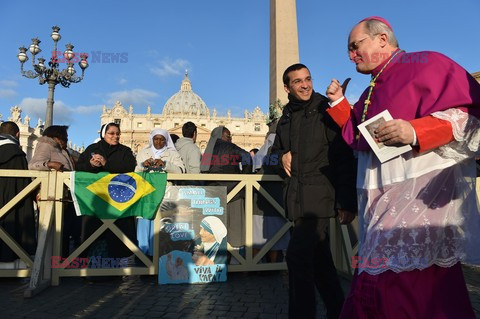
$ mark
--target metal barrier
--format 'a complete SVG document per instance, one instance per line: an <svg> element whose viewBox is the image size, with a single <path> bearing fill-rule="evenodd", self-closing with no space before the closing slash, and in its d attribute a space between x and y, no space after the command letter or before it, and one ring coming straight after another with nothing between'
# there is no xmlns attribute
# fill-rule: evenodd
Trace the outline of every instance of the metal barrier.
<svg viewBox="0 0 480 319"><path fill-rule="evenodd" d="M81 268L74 269L66 268L67 264L60 268L52 268L52 256L61 256L64 187L70 187L70 172L57 172L9 170L0 170L0 177L30 177L35 179L27 187L6 205L0 209L0 219L17 203L36 189L40 189L38 244L34 261L30 258L16 242L0 227L0 239L9 245L27 265L30 269L20 270L0 270L0 277L31 277L29 287L24 293L25 297L31 297L50 285L60 285L60 277L81 276L151 275L158 274L159 247L155 244L153 260L151 260L114 224L115 220L102 219L103 224L83 243L67 257L70 261L79 256L97 238L105 231L109 229L144 263L144 267L109 268L103 269ZM227 250L239 261L239 265L228 265L228 272L272 270L283 270L287 268L285 262L269 263L259 263L262 258L285 233L292 227L292 223L286 219L284 209L262 186L261 182L282 182L281 177L274 175L240 174L236 175L220 174L168 174L168 181L189 181L193 180L202 181L234 181L238 182L235 188L227 194L227 203L241 190L245 189L245 257L242 256L227 243ZM286 223L262 248L254 257L253 250L253 198L254 188L270 203L279 215L285 218ZM351 225L347 226L339 224L336 219L331 219L330 228L330 242L334 261L340 273L348 277L352 274L350 264L351 257L357 253L356 234L356 221ZM154 221L154 242L159 243L160 217L158 213Z"/></svg>

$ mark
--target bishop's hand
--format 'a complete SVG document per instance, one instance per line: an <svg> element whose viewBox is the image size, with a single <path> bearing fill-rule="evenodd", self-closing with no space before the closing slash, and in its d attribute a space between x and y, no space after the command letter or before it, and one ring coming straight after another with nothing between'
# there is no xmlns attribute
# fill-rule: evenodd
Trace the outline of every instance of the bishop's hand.
<svg viewBox="0 0 480 319"><path fill-rule="evenodd" d="M413 127L410 122L403 120L399 119L395 119L386 122L379 127L375 131L375 137L378 141L390 146L393 145L405 145L410 144L414 142L414 131Z"/></svg>
<svg viewBox="0 0 480 319"><path fill-rule="evenodd" d="M340 83L337 79L333 78L331 82L326 91L326 94L330 101L334 102L341 98L345 95L346 89L351 79L352 78L347 78L341 85Z"/></svg>

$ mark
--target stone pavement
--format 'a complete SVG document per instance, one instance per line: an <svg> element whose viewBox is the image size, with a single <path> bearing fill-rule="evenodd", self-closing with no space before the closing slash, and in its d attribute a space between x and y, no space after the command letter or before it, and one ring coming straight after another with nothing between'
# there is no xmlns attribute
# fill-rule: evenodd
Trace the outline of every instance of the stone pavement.
<svg viewBox="0 0 480 319"><path fill-rule="evenodd" d="M476 267L464 266L463 269L468 291L469 291L470 297L477 319L480 318L480 267Z"/></svg>
<svg viewBox="0 0 480 319"><path fill-rule="evenodd" d="M60 286L50 288L31 299L23 299L23 292L29 283L24 279L16 278L0 278L0 317L5 318L206 318L210 319L221 318L287 318L287 294L288 280L286 272L265 272L263 273L228 273L228 282L203 285L158 285L154 276L144 277L135 276L116 279L112 281L91 283L81 278L64 278ZM480 268L464 267L465 276L472 301L478 318L480 318ZM324 318L324 307L320 304L317 318ZM348 290L349 281L341 280L345 290Z"/></svg>

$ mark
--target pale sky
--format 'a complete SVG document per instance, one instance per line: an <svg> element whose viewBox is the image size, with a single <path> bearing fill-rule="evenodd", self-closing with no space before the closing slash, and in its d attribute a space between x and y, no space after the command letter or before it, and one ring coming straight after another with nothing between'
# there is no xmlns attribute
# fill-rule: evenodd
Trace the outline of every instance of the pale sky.
<svg viewBox="0 0 480 319"><path fill-rule="evenodd" d="M22 117L29 115L33 126L39 117L44 120L48 87L21 76L17 56L20 45L29 46L33 37L39 37L43 52L36 57L48 57L54 46L50 36L52 25L61 26L59 48L62 52L69 41L75 46L74 52L88 52L90 65L83 81L67 89L58 84L55 91L54 124L70 125L69 138L75 144L88 146L97 136L100 124L100 115L104 104L110 109L118 99L127 108L132 105L135 113L145 113L149 104L153 113L161 113L166 100L178 91L186 68L194 90L205 102L210 109L216 108L221 116L231 109L232 115L242 117L245 109L252 111L257 106L268 113L269 86L269 0L249 0L117 1L44 2L24 1L3 1L0 5L0 24L2 47L0 55L0 113L5 121L10 115L10 108L18 104L23 110ZM371 15L381 16L390 21L402 49L408 52L427 50L443 52L471 72L480 71L478 31L478 16L480 12L480 0L377 1L373 2L305 0L297 0L297 9L300 61L310 67L316 92L324 93L332 77L342 80L347 77L353 77L346 96L354 103L368 83L369 77L356 73L354 66L348 59L346 47L349 30L360 20ZM106 56L118 55L118 62L98 59L100 52ZM31 59L25 63L25 69L31 69Z"/></svg>

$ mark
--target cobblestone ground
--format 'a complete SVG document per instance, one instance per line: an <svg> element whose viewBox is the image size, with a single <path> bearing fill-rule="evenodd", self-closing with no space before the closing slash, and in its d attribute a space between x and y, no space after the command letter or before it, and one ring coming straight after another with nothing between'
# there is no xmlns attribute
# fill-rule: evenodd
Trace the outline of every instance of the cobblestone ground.
<svg viewBox="0 0 480 319"><path fill-rule="evenodd" d="M154 276L144 277L135 276L115 279L111 281L90 283L81 278L64 278L60 286L49 288L32 299L23 299L23 293L28 284L27 279L11 278L0 278L0 318L206 318L210 319L221 318L287 318L287 297L288 280L286 272L265 272L263 273L229 273L228 282L205 285L158 285ZM480 268L464 267L465 276L472 301L478 318L480 318ZM322 305L320 304L317 318L324 318ZM341 280L345 290L348 290L349 281Z"/></svg>
<svg viewBox="0 0 480 319"><path fill-rule="evenodd" d="M471 301L476 314L476 318L479 319L480 317L480 267L475 267L463 266L464 274L470 296Z"/></svg>

